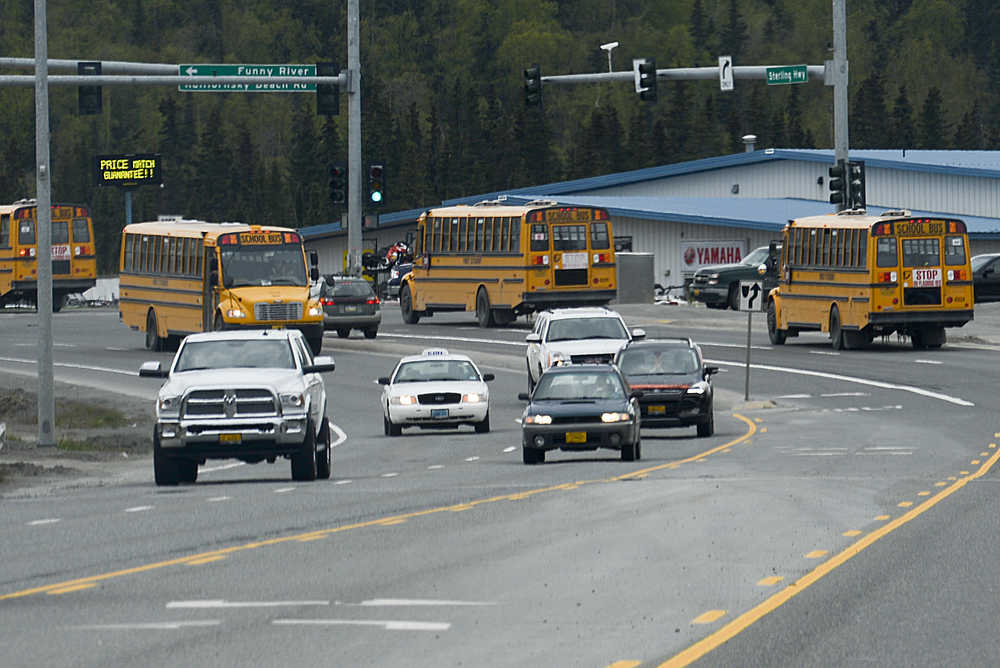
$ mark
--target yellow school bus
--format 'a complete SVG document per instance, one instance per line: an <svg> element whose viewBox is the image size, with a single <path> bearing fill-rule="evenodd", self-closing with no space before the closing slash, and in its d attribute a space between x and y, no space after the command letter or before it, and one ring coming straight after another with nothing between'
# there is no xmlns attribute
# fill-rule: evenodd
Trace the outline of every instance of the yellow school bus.
<svg viewBox="0 0 1000 668"><path fill-rule="evenodd" d="M520 315L551 308L607 304L616 294L616 271L612 229L607 210L593 207L561 206L551 201L534 201L518 206L495 200L472 204L431 209L419 216L415 241L413 270L401 281L399 301L403 320L411 325L437 311L475 311L480 327L504 326Z"/></svg>
<svg viewBox="0 0 1000 668"><path fill-rule="evenodd" d="M777 287L770 291L767 306L767 324L770 341L778 346L805 329L829 332L834 349L853 349L869 344L875 337L898 333L910 337L914 348L940 348L946 341L945 328L961 326L973 319L973 289L966 224L954 218L914 216L907 211L888 211L876 217L858 209L838 213L791 220L783 230Z"/></svg>
<svg viewBox="0 0 1000 668"><path fill-rule="evenodd" d="M308 265L301 235L291 228L179 219L129 224L123 229L120 259L120 320L134 330L145 332L145 346L154 351L176 346L180 338L190 333L224 329L290 327L303 331L314 355L321 351L323 331L323 311L318 299L310 297L310 281L319 278L315 254L311 254Z"/></svg>
<svg viewBox="0 0 1000 668"><path fill-rule="evenodd" d="M65 303L67 295L83 292L96 285L97 265L93 226L88 207L79 205L55 204L51 206L51 247L53 310L58 312ZM0 306L7 303L26 302L37 304L37 202L33 199L24 199L8 205L0 205Z"/></svg>

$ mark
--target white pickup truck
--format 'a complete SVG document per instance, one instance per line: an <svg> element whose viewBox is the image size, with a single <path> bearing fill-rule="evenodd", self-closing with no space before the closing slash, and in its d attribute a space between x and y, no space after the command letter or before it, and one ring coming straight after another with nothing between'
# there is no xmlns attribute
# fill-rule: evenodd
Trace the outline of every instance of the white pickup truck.
<svg viewBox="0 0 1000 668"><path fill-rule="evenodd" d="M205 332L188 336L182 342L168 370L163 370L159 361L146 362L140 367L139 376L165 378L156 400L156 422L153 432L155 484L175 485L181 482L195 483L199 465L210 459L237 459L248 463L275 462L280 456L291 460L291 475L294 480L329 479L331 466L331 428L326 416L327 398L322 373L335 370L334 358L326 356L313 358L302 332L290 329Z"/></svg>

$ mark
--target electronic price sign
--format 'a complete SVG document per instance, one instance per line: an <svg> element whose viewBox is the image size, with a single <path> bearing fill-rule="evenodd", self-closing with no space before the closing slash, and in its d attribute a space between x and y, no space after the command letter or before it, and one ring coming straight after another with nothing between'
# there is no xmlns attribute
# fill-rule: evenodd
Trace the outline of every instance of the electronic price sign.
<svg viewBox="0 0 1000 668"><path fill-rule="evenodd" d="M145 185L157 185L162 184L161 156L157 154L130 154L126 155L104 155L95 157L95 182L101 186L115 186L127 188Z"/></svg>

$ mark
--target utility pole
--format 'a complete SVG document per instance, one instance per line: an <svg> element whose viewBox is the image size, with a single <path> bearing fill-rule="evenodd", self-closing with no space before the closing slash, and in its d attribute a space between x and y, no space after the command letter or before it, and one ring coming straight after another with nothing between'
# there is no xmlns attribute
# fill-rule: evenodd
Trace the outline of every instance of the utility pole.
<svg viewBox="0 0 1000 668"><path fill-rule="evenodd" d="M349 104L348 139L348 266L344 268L346 273L353 275L361 275L362 235L362 200L361 195L362 183L361 128L361 91L359 19L359 0L348 0L348 13L347 17L348 31L348 100Z"/></svg>
<svg viewBox="0 0 1000 668"><path fill-rule="evenodd" d="M848 119L848 68L846 37L846 11L845 0L832 0L833 10L833 60L827 62L826 84L834 86L834 131L835 165L841 160L846 162L848 158L849 142Z"/></svg>

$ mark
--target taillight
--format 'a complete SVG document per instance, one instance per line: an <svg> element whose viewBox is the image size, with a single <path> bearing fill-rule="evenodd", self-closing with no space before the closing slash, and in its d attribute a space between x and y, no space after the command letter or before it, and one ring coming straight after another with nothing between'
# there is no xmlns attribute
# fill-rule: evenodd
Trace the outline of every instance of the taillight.
<svg viewBox="0 0 1000 668"><path fill-rule="evenodd" d="M880 282L896 282L897 278L897 273L894 271L891 272L887 271L881 273L879 277Z"/></svg>
<svg viewBox="0 0 1000 668"><path fill-rule="evenodd" d="M948 281L961 281L966 280L966 275L964 270L949 270L947 274Z"/></svg>
<svg viewBox="0 0 1000 668"><path fill-rule="evenodd" d="M368 305L377 305L381 303L379 299L376 297L377 298L368 299L367 302Z"/></svg>
<svg viewBox="0 0 1000 668"><path fill-rule="evenodd" d="M610 262L610 253L594 253L593 256L593 263L597 264L606 263Z"/></svg>
<svg viewBox="0 0 1000 668"><path fill-rule="evenodd" d="M534 265L549 265L549 257L546 255L541 255L539 256L535 256L533 260Z"/></svg>
<svg viewBox="0 0 1000 668"><path fill-rule="evenodd" d="M323 298L320 300L322 305L327 306L335 305L335 301L332 299L327 298Z"/></svg>

